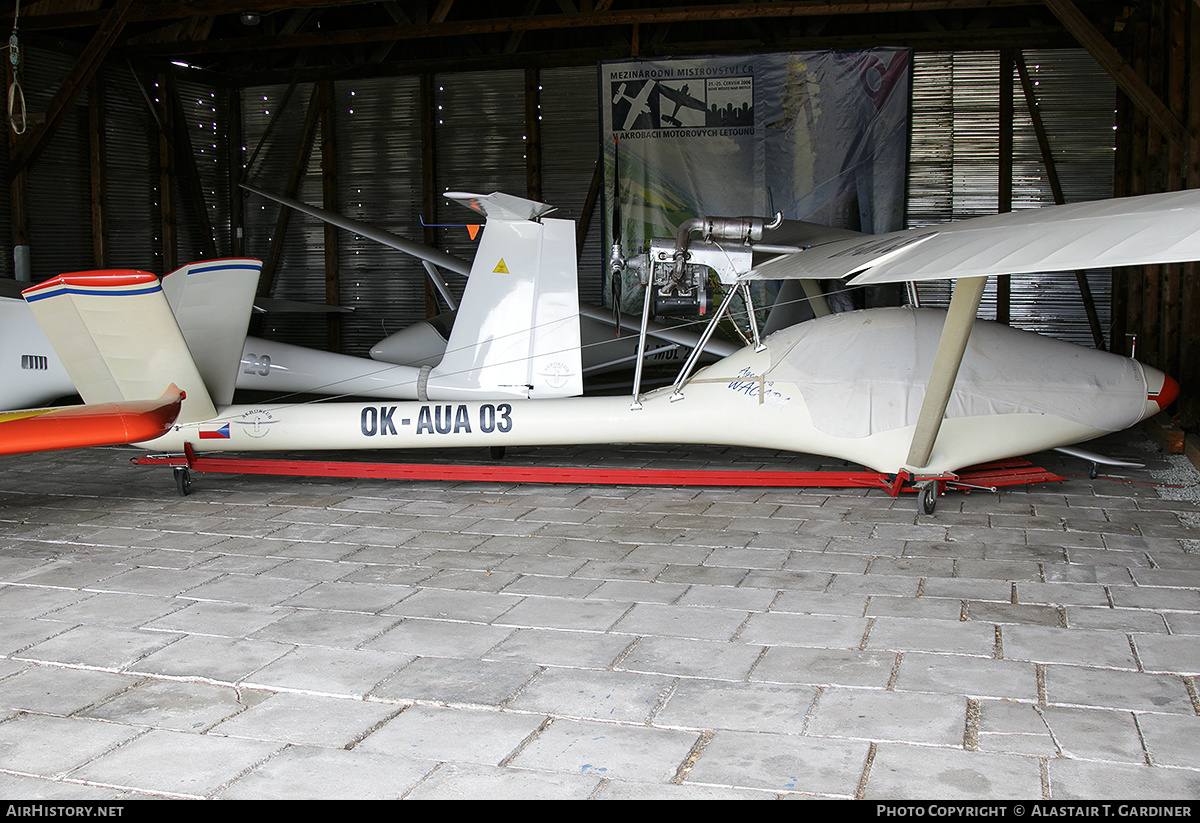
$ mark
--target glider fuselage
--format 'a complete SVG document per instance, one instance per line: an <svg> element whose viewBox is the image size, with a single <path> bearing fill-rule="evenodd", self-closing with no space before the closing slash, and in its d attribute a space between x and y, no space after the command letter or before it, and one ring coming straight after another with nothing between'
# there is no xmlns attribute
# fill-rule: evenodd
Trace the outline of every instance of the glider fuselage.
<svg viewBox="0 0 1200 823"><path fill-rule="evenodd" d="M929 465L906 467L907 455L944 314L937 310L871 309L819 319L772 334L760 352L748 347L696 373L678 396L669 388L642 395L636 408L629 397L576 397L540 400L486 399L391 402L373 401L227 407L213 420L178 426L167 436L141 445L160 451L181 451L187 443L196 451L358 450L626 443L685 443L758 447L827 455L886 472L917 468L924 475L948 473L972 464L1080 442L1125 428L1157 412L1172 398L1172 380L1134 361L985 322L978 323Z"/></svg>

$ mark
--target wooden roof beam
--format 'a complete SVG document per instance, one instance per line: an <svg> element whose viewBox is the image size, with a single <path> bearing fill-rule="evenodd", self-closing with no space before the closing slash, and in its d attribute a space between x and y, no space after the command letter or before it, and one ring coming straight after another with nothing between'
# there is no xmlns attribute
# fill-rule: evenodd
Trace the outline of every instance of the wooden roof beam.
<svg viewBox="0 0 1200 823"><path fill-rule="evenodd" d="M117 0L104 19L70 72L63 81L46 110L44 123L18 138L9 165L10 180L34 162L44 150L50 139L61 126L67 114L89 83L126 24L126 17L133 0Z"/></svg>
<svg viewBox="0 0 1200 823"><path fill-rule="evenodd" d="M1186 150L1188 137L1184 124L1169 109L1141 76L1123 59L1119 53L1079 9L1072 0L1044 0L1045 4L1075 38L1092 56L1136 106L1148 117L1175 147Z"/></svg>

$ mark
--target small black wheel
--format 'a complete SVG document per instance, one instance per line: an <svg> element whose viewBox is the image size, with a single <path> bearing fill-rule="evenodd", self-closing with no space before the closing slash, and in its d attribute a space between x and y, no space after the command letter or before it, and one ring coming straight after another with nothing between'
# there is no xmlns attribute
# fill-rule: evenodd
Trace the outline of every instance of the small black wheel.
<svg viewBox="0 0 1200 823"><path fill-rule="evenodd" d="M1089 479L1096 479L1098 475L1098 463L1094 462L1091 462L1089 468Z"/></svg>
<svg viewBox="0 0 1200 823"><path fill-rule="evenodd" d="M496 461L504 460L505 455L505 446L491 446L490 449L491 458Z"/></svg>
<svg viewBox="0 0 1200 823"><path fill-rule="evenodd" d="M936 508L938 493L938 485L937 481L931 481L923 486L918 495L918 502L921 513L927 515L932 515Z"/></svg>
<svg viewBox="0 0 1200 823"><path fill-rule="evenodd" d="M188 496L191 484L190 471L187 467L175 467L173 471L178 492L181 496Z"/></svg>

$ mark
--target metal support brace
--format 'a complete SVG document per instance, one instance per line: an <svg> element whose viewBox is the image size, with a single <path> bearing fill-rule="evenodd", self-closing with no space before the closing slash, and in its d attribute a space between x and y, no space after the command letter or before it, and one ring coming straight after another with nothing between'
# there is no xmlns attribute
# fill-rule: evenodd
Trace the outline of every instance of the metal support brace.
<svg viewBox="0 0 1200 823"><path fill-rule="evenodd" d="M961 278L956 282L915 430L907 461L909 467L918 469L927 466L940 428L982 297L987 278L983 277Z"/></svg>
<svg viewBox="0 0 1200 823"><path fill-rule="evenodd" d="M652 274L647 277L645 287L644 304L642 312L633 388L633 398L630 410L638 410L642 408L640 401L640 393L643 367L646 350L646 343L652 296L654 286Z"/></svg>
<svg viewBox="0 0 1200 823"><path fill-rule="evenodd" d="M682 388L703 351L705 346L715 330L719 321L728 311L734 295L740 290L735 286L731 286L727 290L726 294L717 311L706 327L697 345L690 354L674 383L670 401L674 402L683 399Z"/></svg>
<svg viewBox="0 0 1200 823"><path fill-rule="evenodd" d="M741 281L740 287L747 312L748 320L752 333L752 339L755 351L757 352L761 351L765 348L761 342L759 330L751 293L750 285L748 281Z"/></svg>

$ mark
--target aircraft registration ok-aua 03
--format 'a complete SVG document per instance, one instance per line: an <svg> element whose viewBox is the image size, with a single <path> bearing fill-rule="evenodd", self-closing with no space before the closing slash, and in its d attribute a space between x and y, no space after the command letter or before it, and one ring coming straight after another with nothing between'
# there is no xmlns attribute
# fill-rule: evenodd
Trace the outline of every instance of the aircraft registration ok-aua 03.
<svg viewBox="0 0 1200 823"><path fill-rule="evenodd" d="M958 278L948 312L908 308L871 309L819 317L759 339L751 321L752 344L698 371L690 358L671 387L643 393L638 376L632 397L582 397L574 224L547 217L545 205L501 194L448 194L488 218L445 355L437 365L409 370L410 401L243 405L230 403L253 293L245 269L230 267L222 276L245 310L226 310L222 347L189 346L155 277L135 271L64 275L26 290L25 297L87 405L116 404L95 414L149 422L152 435L107 433L108 442L129 442L164 453L292 451L632 443L722 444L815 453L852 461L893 478L893 488L917 488L925 512L963 467L1085 441L1135 424L1170 404L1178 389L1169 376L1132 360L974 319L986 275L1200 260L1200 192L1191 191L1044 208L871 237L832 235L830 240L755 266L751 254L763 228L756 220L697 220L682 229L672 248L650 248L646 297L686 298L696 284L705 254L723 255L714 265L727 293L705 332L709 333L752 279L846 277L851 284ZM60 448L105 440L59 413L0 422L0 452ZM125 407L162 397L153 410Z"/></svg>

